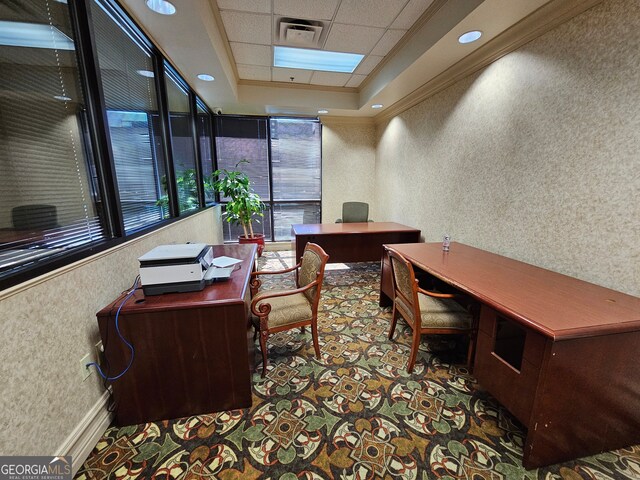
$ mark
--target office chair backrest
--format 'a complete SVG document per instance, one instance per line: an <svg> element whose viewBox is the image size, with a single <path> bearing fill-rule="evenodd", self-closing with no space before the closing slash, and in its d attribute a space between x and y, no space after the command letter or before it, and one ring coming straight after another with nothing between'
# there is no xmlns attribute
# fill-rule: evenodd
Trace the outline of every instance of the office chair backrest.
<svg viewBox="0 0 640 480"><path fill-rule="evenodd" d="M302 258L300 268L298 274L298 289L308 285L318 279L319 284L303 292L312 305L317 305L319 298L318 293L322 284L325 267L329 257L321 247L312 243L307 243Z"/></svg>
<svg viewBox="0 0 640 480"><path fill-rule="evenodd" d="M368 203L362 202L344 202L342 212L342 222L347 223L368 222L369 212L369 207Z"/></svg>
<svg viewBox="0 0 640 480"><path fill-rule="evenodd" d="M12 210L12 221L14 228L21 230L39 230L50 229L59 227L57 217L57 206L40 204L33 204L14 207Z"/></svg>

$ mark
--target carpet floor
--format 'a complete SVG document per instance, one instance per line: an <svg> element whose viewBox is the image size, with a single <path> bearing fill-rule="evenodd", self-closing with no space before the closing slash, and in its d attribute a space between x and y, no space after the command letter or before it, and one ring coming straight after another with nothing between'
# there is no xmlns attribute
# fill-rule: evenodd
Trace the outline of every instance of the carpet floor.
<svg viewBox="0 0 640 480"><path fill-rule="evenodd" d="M640 479L640 445L529 471L522 467L523 427L487 393L483 392L464 366L466 347L464 338L424 335L413 374L406 374L411 332L400 318L393 342L387 338L391 312L378 306L379 263L344 264L328 264L319 316L319 334L322 358L315 359L309 329L303 334L298 329L274 335L268 341L269 369L265 379L260 378L261 364L253 376L253 406L249 409L222 412L106 430L75 478L79 479L114 478L193 479L197 478L242 479L432 479L567 479ZM286 252L266 252L260 261L261 268L275 270L293 265L293 253ZM292 286L293 280L289 274L265 282L264 288Z"/></svg>

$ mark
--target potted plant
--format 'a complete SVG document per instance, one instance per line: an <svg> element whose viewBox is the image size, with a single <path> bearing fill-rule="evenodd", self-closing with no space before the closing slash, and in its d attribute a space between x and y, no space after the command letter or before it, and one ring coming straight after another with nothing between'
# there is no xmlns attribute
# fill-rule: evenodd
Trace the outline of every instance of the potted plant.
<svg viewBox="0 0 640 480"><path fill-rule="evenodd" d="M236 170L230 171L225 169L217 170L211 174L213 188L223 196L229 199L224 215L227 222L242 226L245 235L239 235L239 243L243 244L250 243L258 243L258 255L260 256L264 248L264 234L254 233L252 225L253 221L259 222L258 217L263 217L265 206L258 195L253 190L248 176L244 173L237 170L239 165L243 163L249 163L245 160L241 160L236 166Z"/></svg>

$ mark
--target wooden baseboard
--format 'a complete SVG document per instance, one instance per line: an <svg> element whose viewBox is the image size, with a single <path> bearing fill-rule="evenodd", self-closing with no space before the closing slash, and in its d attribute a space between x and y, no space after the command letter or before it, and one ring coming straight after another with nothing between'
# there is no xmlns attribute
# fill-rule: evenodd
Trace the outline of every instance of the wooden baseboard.
<svg viewBox="0 0 640 480"><path fill-rule="evenodd" d="M114 415L108 411L109 394L106 390L101 397L94 405L59 448L55 455L60 456L65 456L70 455L72 458L72 474L74 476L88 457L99 439L111 423Z"/></svg>

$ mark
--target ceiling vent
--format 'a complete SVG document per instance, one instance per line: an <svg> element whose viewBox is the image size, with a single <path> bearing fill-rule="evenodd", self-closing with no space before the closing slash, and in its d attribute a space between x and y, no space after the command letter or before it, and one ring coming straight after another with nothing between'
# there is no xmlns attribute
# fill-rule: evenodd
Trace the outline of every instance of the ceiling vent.
<svg viewBox="0 0 640 480"><path fill-rule="evenodd" d="M311 48L321 48L327 30L322 22L316 21L297 19L283 17L277 20L277 34L276 43L280 45L284 45L296 47Z"/></svg>

